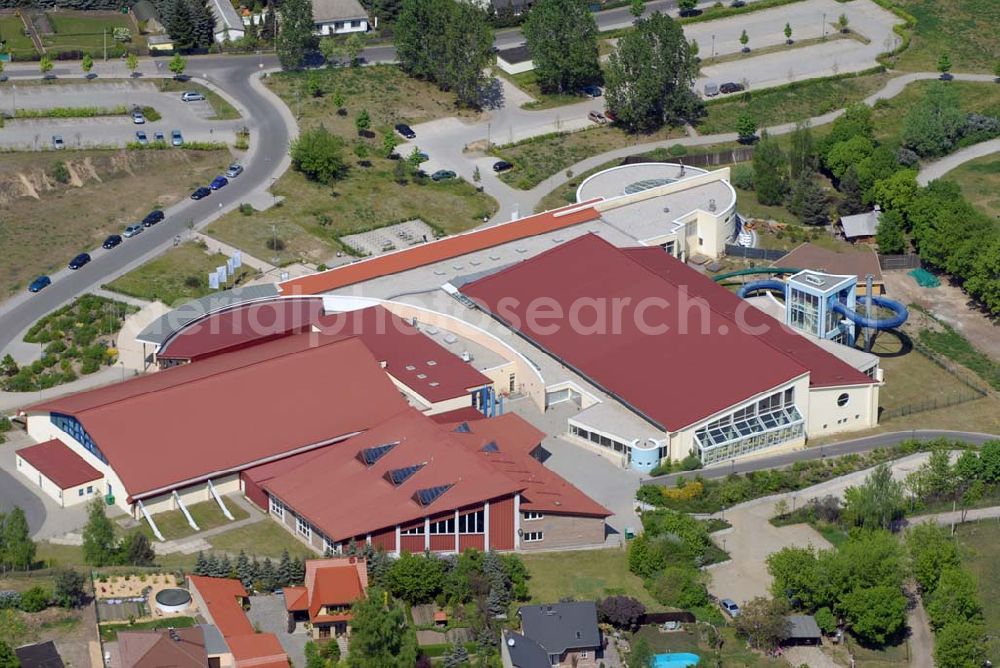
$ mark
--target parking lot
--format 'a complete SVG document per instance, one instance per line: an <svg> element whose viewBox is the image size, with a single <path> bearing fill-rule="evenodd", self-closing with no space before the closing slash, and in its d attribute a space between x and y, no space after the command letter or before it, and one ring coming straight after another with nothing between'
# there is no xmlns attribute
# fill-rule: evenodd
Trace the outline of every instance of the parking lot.
<svg viewBox="0 0 1000 668"><path fill-rule="evenodd" d="M163 118L138 125L127 115L80 118L8 119L0 130L0 148L36 150L52 148L52 136L61 135L67 148L94 147L120 147L137 140L136 131L143 131L151 142L156 132L161 132L169 143L172 130L180 130L185 141L233 143L236 131L244 125L244 120L210 120L215 111L207 100L183 102L179 92L161 93L154 82L133 81L95 82L88 83L28 85L14 83L0 88L0 109L12 117L18 109L44 109L92 107L109 109L119 107L153 107Z"/></svg>

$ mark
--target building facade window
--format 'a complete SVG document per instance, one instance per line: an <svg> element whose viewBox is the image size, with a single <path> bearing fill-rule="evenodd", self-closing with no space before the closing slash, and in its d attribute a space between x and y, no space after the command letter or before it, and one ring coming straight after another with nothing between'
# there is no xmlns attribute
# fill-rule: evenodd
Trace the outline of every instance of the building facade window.
<svg viewBox="0 0 1000 668"><path fill-rule="evenodd" d="M86 493L88 494L92 494L93 492L93 486L88 486L86 489Z"/></svg>
<svg viewBox="0 0 1000 668"><path fill-rule="evenodd" d="M332 542L328 537L324 536L323 539L323 546L324 554L341 554L342 550L339 544Z"/></svg>
<svg viewBox="0 0 1000 668"><path fill-rule="evenodd" d="M837 399L837 403L838 407L842 407L846 406L849 402L850 397L848 393L841 393Z"/></svg>
<svg viewBox="0 0 1000 668"><path fill-rule="evenodd" d="M453 517L441 521L431 522L429 527L431 535L445 535L449 534L453 535L455 532L455 521Z"/></svg>
<svg viewBox="0 0 1000 668"><path fill-rule="evenodd" d="M424 524L420 524L406 529L400 529L400 535L424 535Z"/></svg>
<svg viewBox="0 0 1000 668"><path fill-rule="evenodd" d="M81 487L78 491L78 496L84 496L84 489L82 488Z"/></svg>
<svg viewBox="0 0 1000 668"><path fill-rule="evenodd" d="M459 517L459 523L458 525L460 534L480 534L485 532L485 514L483 510L479 510Z"/></svg>
<svg viewBox="0 0 1000 668"><path fill-rule="evenodd" d="M523 535L523 540L526 542L539 542L544 539L543 532L539 531L535 532L525 532Z"/></svg>
<svg viewBox="0 0 1000 668"><path fill-rule="evenodd" d="M303 518L299 516L296 516L296 532L307 539L311 539L312 531L311 525Z"/></svg>
<svg viewBox="0 0 1000 668"><path fill-rule="evenodd" d="M624 443L612 438L594 432L578 426L574 424L570 424L569 429L571 434L578 437L614 451L618 453L624 453L628 451L628 446Z"/></svg>
<svg viewBox="0 0 1000 668"><path fill-rule="evenodd" d="M804 432L804 421L794 402L794 388L787 388L739 408L727 415L717 419L696 430L695 437L699 456L703 466L778 445L801 437Z"/></svg>
<svg viewBox="0 0 1000 668"><path fill-rule="evenodd" d="M540 512L536 511L525 511L523 514L523 520L528 521L540 520L544 518L544 514Z"/></svg>
<svg viewBox="0 0 1000 668"><path fill-rule="evenodd" d="M50 416L51 423L78 442L89 452L95 456L98 460L107 465L108 461L78 420L74 417L58 413L51 413Z"/></svg>
<svg viewBox="0 0 1000 668"><path fill-rule="evenodd" d="M271 514L281 519L284 519L284 515L285 509L284 505L278 500L274 496L269 497L270 501L270 510Z"/></svg>

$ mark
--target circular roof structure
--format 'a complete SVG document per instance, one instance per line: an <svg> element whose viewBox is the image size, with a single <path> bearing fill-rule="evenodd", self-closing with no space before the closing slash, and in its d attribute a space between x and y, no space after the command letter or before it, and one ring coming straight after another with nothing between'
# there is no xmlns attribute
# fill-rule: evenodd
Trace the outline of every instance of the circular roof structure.
<svg viewBox="0 0 1000 668"><path fill-rule="evenodd" d="M628 195L675 182L676 179L664 178L658 178L656 179L647 179L632 183L625 187L623 194Z"/></svg>
<svg viewBox="0 0 1000 668"><path fill-rule="evenodd" d="M577 202L596 198L609 199L620 196L633 194L672 183L682 179L706 173L706 170L677 163L667 163L650 162L623 165L605 170L592 175L583 181L577 189Z"/></svg>

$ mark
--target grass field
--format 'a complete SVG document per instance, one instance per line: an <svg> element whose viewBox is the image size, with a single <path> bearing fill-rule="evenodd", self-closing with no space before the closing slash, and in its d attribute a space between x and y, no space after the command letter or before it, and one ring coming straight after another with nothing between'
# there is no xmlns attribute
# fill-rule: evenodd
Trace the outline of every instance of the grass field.
<svg viewBox="0 0 1000 668"><path fill-rule="evenodd" d="M901 69L916 71L935 71L938 58L943 53L948 53L955 72L991 72L1000 54L1000 4L994 0L893 0L894 4L912 15L917 21L909 48L898 57L896 66Z"/></svg>
<svg viewBox="0 0 1000 668"><path fill-rule="evenodd" d="M956 91L959 97L962 110L966 112L976 112L993 116L1000 116L1000 85L990 82L953 81L945 84L935 81L920 81L909 84L898 96L877 102L873 111L874 130L877 139L890 145L898 145L902 119L908 110L924 96L929 87L937 85L946 85Z"/></svg>
<svg viewBox="0 0 1000 668"><path fill-rule="evenodd" d="M189 628L198 623L194 617L179 616L145 622L138 622L133 624L125 623L108 623L99 625L101 640L104 642L109 642L117 640L117 635L119 631L133 631L163 629L168 627L177 628Z"/></svg>
<svg viewBox="0 0 1000 668"><path fill-rule="evenodd" d="M0 295L6 295L24 288L34 276L61 268L74 254L95 248L109 233L120 232L127 225L141 219L155 205L168 206L187 196L193 189L220 172L231 159L227 151L120 151L83 150L63 152L60 156L67 164L73 177L67 185L57 182L51 175L56 158L51 152L6 153L0 163L0 208L3 212L0 240L5 248L5 261L0 263Z"/></svg>
<svg viewBox="0 0 1000 668"><path fill-rule="evenodd" d="M179 509L160 513L153 515L153 519L165 539L170 540L193 536L197 533L191 528L183 514ZM187 508L192 517L201 530L205 530L226 525L229 521L224 515L216 502L213 500L189 505ZM235 521L249 517L249 513L241 506L229 500L227 506ZM152 540L154 536L147 522L142 522L140 530Z"/></svg>
<svg viewBox="0 0 1000 668"><path fill-rule="evenodd" d="M537 81L537 73L533 70L511 75L496 68L495 73L511 81L515 86L534 98L533 102L525 103L522 107L528 109L539 110L557 107L582 102L590 98L582 94L575 94L567 93L561 94L555 93L551 94L543 93Z"/></svg>
<svg viewBox="0 0 1000 668"><path fill-rule="evenodd" d="M272 559L279 558L286 549L292 557L316 558L317 554L302 543L271 519L267 519L207 538L213 549L237 555L242 549L249 555L254 555L260 558L271 557Z"/></svg>
<svg viewBox="0 0 1000 668"><path fill-rule="evenodd" d="M5 15L0 18L0 40L6 41L6 50L12 55L15 60L28 58L35 53L35 48L30 38L24 34L24 25L22 21L19 17L12 15Z"/></svg>
<svg viewBox="0 0 1000 668"><path fill-rule="evenodd" d="M91 567L85 563L81 546L56 544L40 540L37 544L37 559L51 568L65 567L86 570ZM156 562L157 566L165 571L186 570L193 568L197 556L193 554L172 553L165 555L157 555Z"/></svg>
<svg viewBox="0 0 1000 668"><path fill-rule="evenodd" d="M47 11L46 15L54 31L53 35L42 35L42 43L50 53L61 51L82 51L94 54L102 52L105 42L105 29L107 36L107 44L109 48L116 44L112 38L113 28L118 27L128 28L132 34L132 41L127 44L128 49L143 53L146 47L145 40L138 32L128 16L117 12L99 12Z"/></svg>
<svg viewBox="0 0 1000 668"><path fill-rule="evenodd" d="M807 119L833 111L862 100L884 87L891 75L883 73L837 79L826 79L802 82L772 90L752 91L747 95L738 95L706 105L707 115L697 126L700 134L711 134L735 132L738 116L747 108L762 126L770 126Z"/></svg>
<svg viewBox="0 0 1000 668"><path fill-rule="evenodd" d="M618 549L600 549L594 550L537 554L526 553L521 556L530 574L529 587L533 603L556 602L567 596L577 600L591 600L619 594L635 597L652 610L662 609L645 588L641 579L629 571L626 552Z"/></svg>
<svg viewBox="0 0 1000 668"><path fill-rule="evenodd" d="M137 298L160 301L171 306L204 296L215 291L208 287L208 274L226 263L227 257L220 253L209 253L197 243L187 242L169 250L145 264L104 286L108 289ZM237 272L237 285L254 276L256 272L245 264ZM228 285L234 285L231 276Z"/></svg>
<svg viewBox="0 0 1000 668"><path fill-rule="evenodd" d="M996 154L965 163L945 176L947 180L954 181L960 185L964 197L987 215L996 220L1000 220L1000 155Z"/></svg>
<svg viewBox="0 0 1000 668"><path fill-rule="evenodd" d="M877 337L873 349L876 354L882 354L880 365L885 374L886 384L880 391L880 406L885 409L897 409L904 406L921 403L929 399L928 388L934 388L933 396L943 400L950 396L967 395L971 393L968 387L924 355L914 350L898 357L884 356L886 353L891 354L899 350L899 340L890 333L883 333Z"/></svg>
<svg viewBox="0 0 1000 668"><path fill-rule="evenodd" d="M960 545L963 565L970 569L977 578L979 599L983 606L984 626L990 630L988 639L989 647L987 655L991 657L1000 656L1000 634L996 633L1000 626L1000 570L996 566L1000 551L1000 523L993 520L959 525L957 533L957 538Z"/></svg>

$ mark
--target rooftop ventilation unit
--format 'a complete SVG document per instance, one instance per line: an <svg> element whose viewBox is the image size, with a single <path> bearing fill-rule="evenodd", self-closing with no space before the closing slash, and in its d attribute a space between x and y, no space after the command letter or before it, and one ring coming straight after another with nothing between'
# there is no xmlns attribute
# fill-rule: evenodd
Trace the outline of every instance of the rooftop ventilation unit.
<svg viewBox="0 0 1000 668"><path fill-rule="evenodd" d="M713 212L717 209L716 201L714 198L709 200L709 202L708 206L709 210Z"/></svg>
<svg viewBox="0 0 1000 668"><path fill-rule="evenodd" d="M471 362L473 358L471 354L467 351L463 351L461 357L464 362Z"/></svg>
<svg viewBox="0 0 1000 668"><path fill-rule="evenodd" d="M820 287L824 286L824 280L816 275L810 274L804 275L804 281L813 285Z"/></svg>

